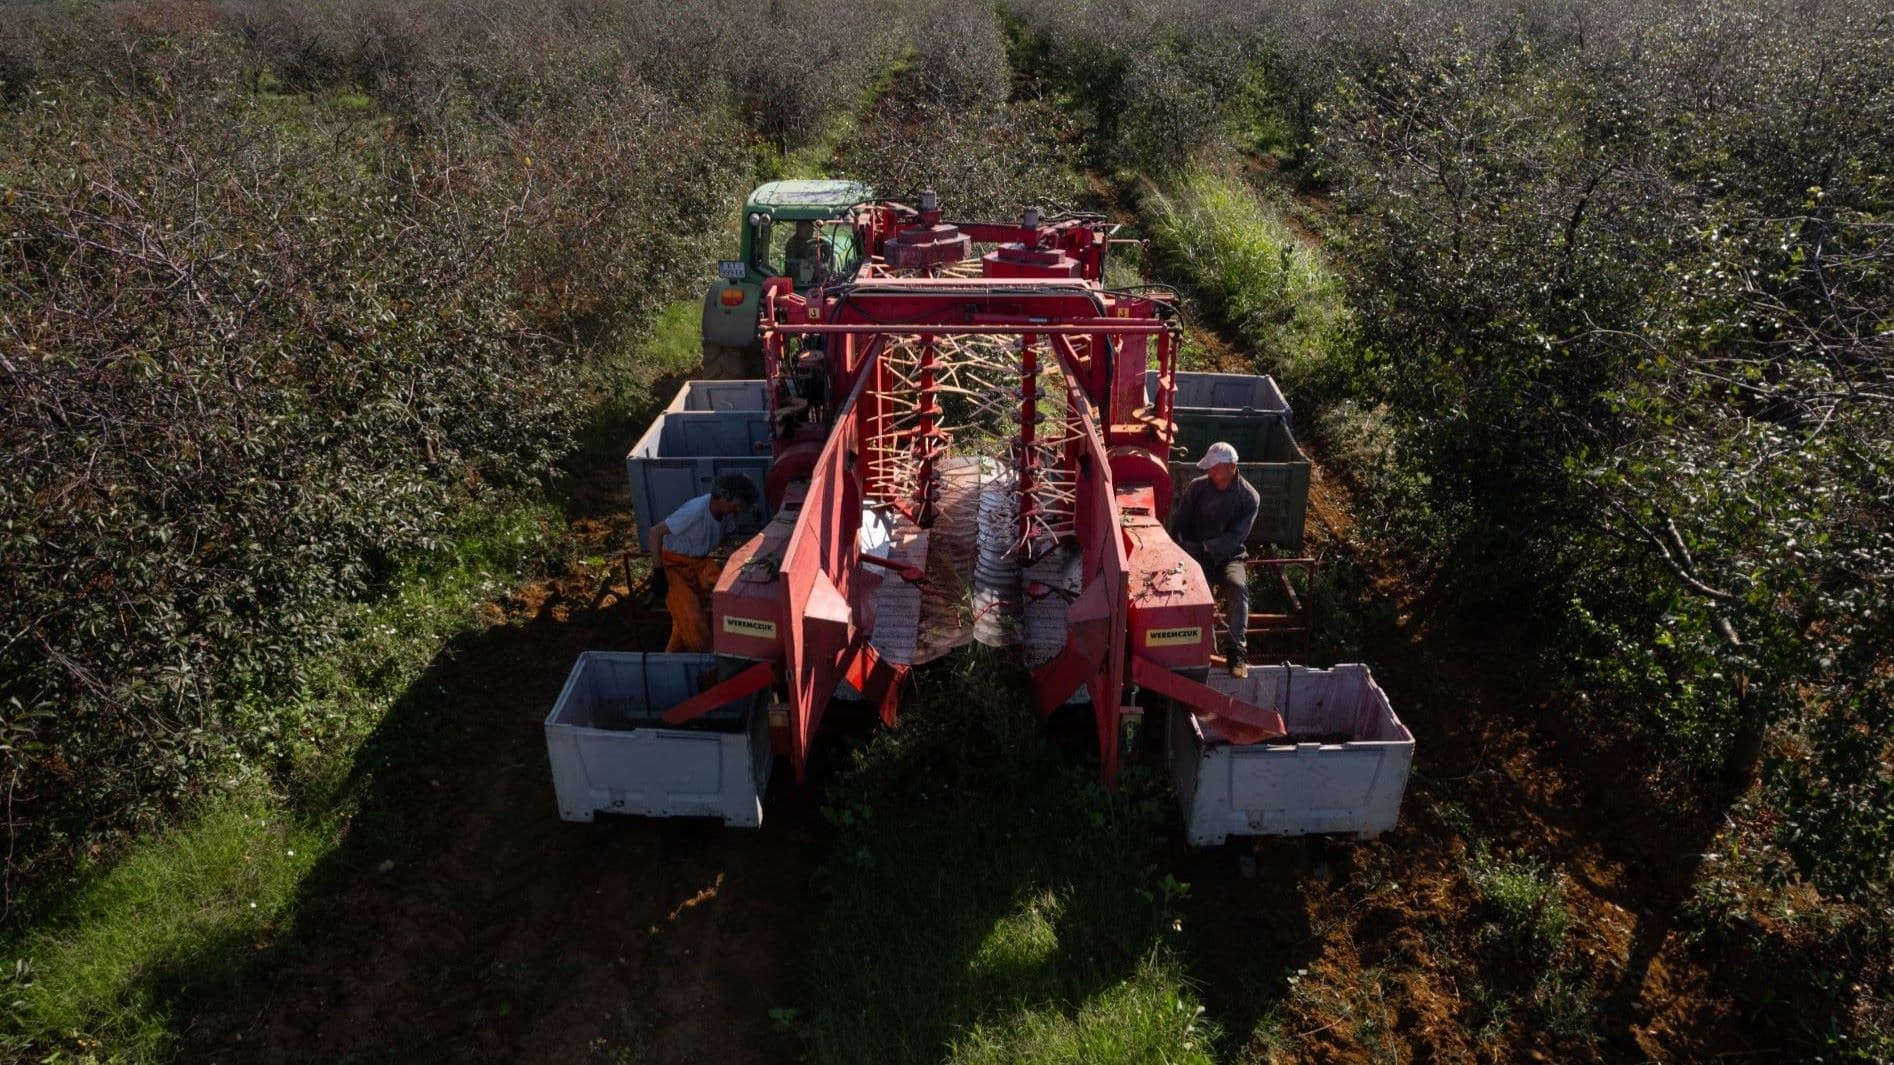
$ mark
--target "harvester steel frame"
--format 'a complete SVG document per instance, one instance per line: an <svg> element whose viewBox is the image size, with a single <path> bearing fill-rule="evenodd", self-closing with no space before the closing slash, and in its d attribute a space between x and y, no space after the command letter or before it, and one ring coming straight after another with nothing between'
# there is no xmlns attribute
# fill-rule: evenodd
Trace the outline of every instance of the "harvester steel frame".
<svg viewBox="0 0 1894 1065"><path fill-rule="evenodd" d="M545 725L562 818L589 822L597 812L722 817L726 825L758 826L776 755L787 755L800 782L832 699L860 698L894 726L911 669L972 641L1014 649L1028 674L1028 705L1041 720L1068 704L1090 703L1103 781L1117 783L1123 737L1151 707L1161 712L1164 758L1192 844L1214 845L1233 835L1349 834L1368 839L1395 827L1415 742L1365 665L1230 667L1212 654L1220 618L1205 572L1167 533L1180 440L1288 426L1288 403L1266 376L1179 374L1182 328L1168 288L1113 289L1103 281L1108 250L1130 246L1102 216L1024 214L1018 223L946 223L932 193L910 203L835 203L841 183L760 189L752 204L840 231L852 257L835 275L792 281L724 268L706 300L706 331L730 329L759 366L732 383L691 382L627 457L627 474L642 522L680 505L727 467L761 485L764 526L730 551L711 595L712 654L650 654L629 662L582 656ZM1296 641L1306 659L1313 632L1315 559L1255 558L1249 565L1274 579L1248 620L1258 643ZM1283 480L1272 543L1300 543L1308 481ZM626 703L643 709L628 737L612 724ZM653 670L666 694L653 705Z"/></svg>
<svg viewBox="0 0 1894 1065"><path fill-rule="evenodd" d="M873 644L875 592L883 580L925 580L920 568L861 549L864 507L885 507L922 531L936 521L940 466L951 443L936 392L941 342L1003 337L1017 354L1016 396L1017 432L1006 451L1018 516L1017 554L1028 561L1059 551L1077 552L1080 587L1065 600L1063 643L1031 669L1031 707L1042 718L1083 691L1094 710L1102 778L1116 783L1122 722L1142 712L1125 695L1145 687L1240 729L1251 742L1285 735L1281 717L1205 686L1214 631L1213 604L1203 575L1163 530L1171 489L1167 463L1175 433L1173 386L1182 329L1167 294L1108 290L1103 284L1104 257L1116 227L1086 215L1042 221L1032 211L1019 223L944 223L931 200L918 211L896 204L863 205L852 212L871 257L853 274L801 295L781 277L764 283L759 317L775 453L767 488L773 508L785 502L793 482L806 485L784 533L765 531L738 552L719 584L712 615L718 654L733 665L727 678L665 715L672 724L778 682L786 689L786 720L772 732L801 780L823 711L839 687L851 688L879 706L883 722L894 724L909 665L888 660ZM891 372L888 354L903 343L918 346L910 375ZM1043 426L1042 401L1062 412L1063 424ZM1155 368L1160 386L1147 402L1144 381ZM976 262L981 276L941 276ZM761 561L768 580L749 576ZM974 244L993 247L975 261Z"/></svg>

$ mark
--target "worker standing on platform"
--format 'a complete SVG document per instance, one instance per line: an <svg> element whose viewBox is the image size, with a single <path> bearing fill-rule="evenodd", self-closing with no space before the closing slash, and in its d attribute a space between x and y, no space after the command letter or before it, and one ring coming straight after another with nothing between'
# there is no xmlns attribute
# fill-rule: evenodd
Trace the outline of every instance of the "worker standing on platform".
<svg viewBox="0 0 1894 1065"><path fill-rule="evenodd" d="M1234 678L1247 676L1247 628L1249 605L1245 543L1257 515L1260 501L1258 491L1239 474L1237 450L1225 441L1211 445L1197 465L1206 474L1193 480L1173 507L1169 531L1174 541L1199 563L1213 590L1222 590L1226 594L1227 630L1224 648L1228 670Z"/></svg>
<svg viewBox="0 0 1894 1065"><path fill-rule="evenodd" d="M710 555L735 530L739 516L756 504L758 494L752 482L740 474L727 474L717 479L712 492L689 500L651 530L649 547L652 557L660 562L667 584L665 600L673 621L667 651L709 652L712 648L713 636L710 626L711 598L724 562Z"/></svg>

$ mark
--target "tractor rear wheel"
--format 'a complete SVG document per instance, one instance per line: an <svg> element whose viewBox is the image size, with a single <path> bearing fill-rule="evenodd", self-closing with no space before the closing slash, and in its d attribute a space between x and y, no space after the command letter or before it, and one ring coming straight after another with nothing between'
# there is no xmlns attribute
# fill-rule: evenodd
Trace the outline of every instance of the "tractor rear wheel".
<svg viewBox="0 0 1894 1065"><path fill-rule="evenodd" d="M752 348L717 345L705 343L702 364L704 377L714 379L747 379L763 377L762 356L760 350Z"/></svg>

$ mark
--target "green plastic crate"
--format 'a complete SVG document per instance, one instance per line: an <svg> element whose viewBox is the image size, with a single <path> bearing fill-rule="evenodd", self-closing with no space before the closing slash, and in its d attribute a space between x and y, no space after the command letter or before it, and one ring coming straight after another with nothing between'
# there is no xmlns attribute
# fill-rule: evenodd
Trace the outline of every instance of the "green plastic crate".
<svg viewBox="0 0 1894 1065"><path fill-rule="evenodd" d="M1294 438L1285 418L1260 416L1242 434L1224 434L1205 441L1204 448L1216 440L1226 440L1239 450L1239 472L1259 493L1258 516L1246 541L1250 546L1271 545L1294 550L1302 546L1310 477L1310 463ZM1194 457L1169 463L1177 499L1191 481L1201 474ZM1180 413L1179 420L1180 438L1185 424ZM1202 455L1202 447L1191 454Z"/></svg>

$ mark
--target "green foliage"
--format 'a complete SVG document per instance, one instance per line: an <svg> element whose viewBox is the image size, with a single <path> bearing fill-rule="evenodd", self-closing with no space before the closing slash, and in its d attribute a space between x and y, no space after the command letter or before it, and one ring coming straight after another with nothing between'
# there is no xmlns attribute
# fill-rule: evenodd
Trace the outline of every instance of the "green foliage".
<svg viewBox="0 0 1894 1065"><path fill-rule="evenodd" d="M1838 5L1800 9L1691 9L1621 18L1604 36L1573 37L1570 25L1469 20L1452 27L1416 11L1404 32L1355 32L1318 48L1344 76L1309 112L1314 159L1345 213L1340 258L1370 345L1403 354L1389 365L1383 397L1396 401L1396 454L1427 477L1409 512L1444 532L1440 554L1463 597L1540 607L1567 620L1536 633L1545 659L1571 681L1595 726L1635 736L1656 758L1676 795L1708 804L1761 773L1762 791L1739 814L1776 857L1753 874L1814 885L1840 921L1859 906L1884 909L1894 869L1894 799L1885 765L1887 641L1880 637L1894 592L1891 527L1887 309L1894 301L1883 243L1890 210L1886 124L1894 105L1884 74L1894 55L1889 29ZM1811 1029L1848 1030L1871 1015L1838 1021L1830 998ZM1792 936L1769 949L1793 958Z"/></svg>
<svg viewBox="0 0 1894 1065"><path fill-rule="evenodd" d="M858 92L855 108L836 113L817 136L791 151L780 155L760 142L755 146L759 152L755 176L757 183L781 179L828 179L839 152L862 135L863 121L879 101L908 76L910 65L908 59L904 57L892 62Z"/></svg>
<svg viewBox="0 0 1894 1065"><path fill-rule="evenodd" d="M302 689L282 697L250 699L230 711L234 728L250 737L248 757L228 791L185 810L179 824L117 853L86 861L73 885L48 884L21 909L33 915L0 949L13 977L0 1047L16 1055L90 1054L102 1060L166 1060L191 1002L233 976L261 944L287 933L304 879L339 843L358 806L347 771L360 745L435 656L446 637L475 623L472 607L512 586L522 572L544 568L549 514L535 507L467 513L455 523L446 548L400 570L381 600L342 609L340 643L309 669ZM288 789L273 789L258 769L286 765Z"/></svg>
<svg viewBox="0 0 1894 1065"><path fill-rule="evenodd" d="M292 0L249 4L13 5L0 37L0 357L8 399L0 423L0 772L13 799L8 877L50 876L88 843L146 827L258 770L295 762L284 746L332 733L340 722L303 719L294 699L347 636L349 604L372 600L410 561L447 545L462 512L542 491L596 409L623 391L631 341L658 312L698 287L746 184L749 141L793 148L855 103L898 48L899 11L867 0L760 5L710 18L674 4L346 3L321 9ZM695 310L666 312L666 366L690 365L677 341Z"/></svg>
<svg viewBox="0 0 1894 1065"><path fill-rule="evenodd" d="M1382 522L1468 605L1527 616L1532 643L1582 692L1601 726L1636 736L1685 792L1711 801L1760 761L1776 831L1802 871L1839 899L1884 899L1890 866L1888 775L1875 764L1888 662L1883 631L1894 594L1888 372L1894 276L1887 259L1894 38L1887 21L1842 4L1635 8L1608 2L1558 8L1352 0L1259 12L1224 27L1237 40L1208 45L1188 4L1112 21L1071 0L1008 4L1049 78L1099 112L1099 131L1123 143L1131 70L1158 56L1187 71L1192 53L1214 48L1249 57L1221 130L1267 142L1331 197L1326 250L1351 304L1353 336L1324 376L1282 371L1343 467L1365 478ZM1182 272L1276 364L1285 324L1326 298L1303 293L1283 240L1190 235L1256 229L1228 179L1193 212L1191 173L1147 206ZM1186 150L1199 156L1218 150L1214 131Z"/></svg>
<svg viewBox="0 0 1894 1065"><path fill-rule="evenodd" d="M1085 0L1009 0L1017 56L1090 117L1096 164L1171 176L1185 157L1204 168L1231 149L1270 154L1253 169L1313 199L1352 328L1317 374L1282 367L1300 418L1363 491L1363 523L1474 619L1499 619L1533 665L1575 697L1584 728L1646 762L1664 798L1705 819L1760 780L1735 816L1774 860L1744 875L1808 886L1834 921L1868 915L1884 931L1894 863L1894 796L1887 767L1889 617L1894 614L1894 392L1888 388L1894 277L1890 262L1894 31L1882 12L1846 5L1423 4L1412 0L1338 0L1219 15L1189 1L1111 13ZM1278 365L1281 343L1269 333L1300 311L1291 269L1262 241L1249 256L1219 256L1210 236L1177 237L1183 194L1169 190L1145 209L1171 229L1172 266ZM1214 81L1219 123L1189 121L1197 55L1244 57ZM1878 1013L1823 1002L1819 1030L1860 1034ZM1173 115L1170 144L1137 131L1138 112ZM1223 273L1283 302L1228 303ZM1226 207L1189 224L1205 234L1248 212ZM1886 973L1883 933L1851 939ZM1885 976L1861 984L1886 999ZM1154 62L1170 76L1133 77Z"/></svg>
<svg viewBox="0 0 1894 1065"><path fill-rule="evenodd" d="M734 9L719 7L714 15L685 5L659 5L679 12L671 18L717 24L712 51L682 51L678 59L693 63L710 56L733 85L747 125L785 151L820 135L833 119L854 109L862 88L874 80L902 49L906 21L901 5L891 0L780 0L770 4ZM679 42L652 37L668 50Z"/></svg>
<svg viewBox="0 0 1894 1065"><path fill-rule="evenodd" d="M1027 1063L1034 1065L1086 1065L1097 1062L1208 1065L1215 1060L1208 1044L1214 1034L1202 1017L1203 1008L1190 997L1178 995L1174 980L1158 974L1140 976L1112 987L1082 1005L1073 1017L1055 1009L1032 1009L993 1025L978 1025L956 1044L948 1060L956 1065Z"/></svg>
<svg viewBox="0 0 1894 1065"><path fill-rule="evenodd" d="M1539 602L1554 589L1574 603L1571 627L1541 634L1554 647L1585 646L1583 682L1606 716L1642 730L1671 770L1706 791L1759 754L1763 729L1794 719L1813 725L1833 707L1861 704L1851 687L1874 670L1863 627L1886 609L1890 563L1883 484L1891 462L1883 426L1886 336L1860 326L1885 317L1888 272L1863 242L1886 223L1885 140L1872 137L1894 103L1879 77L1894 47L1885 28L1828 7L1795 16L1795 33L1752 35L1791 16L1777 10L1651 13L1581 46L1566 22L1441 24L1418 12L1398 41L1381 26L1324 45L1345 77L1311 114L1317 159L1348 215L1342 257L1370 344L1393 351L1385 395L1411 401L1397 427L1402 460L1426 472L1427 493L1415 503L1453 530L1448 559L1505 558L1511 580L1474 564L1454 569L1464 595ZM1869 831L1855 865L1885 869L1885 851ZM1830 116L1819 135L1802 123L1814 113Z"/></svg>
<svg viewBox="0 0 1894 1065"><path fill-rule="evenodd" d="M1261 156L1297 156L1302 146L1298 140L1302 130L1286 110L1284 101L1269 72L1273 67L1253 67L1242 83L1228 119L1227 136L1233 146L1245 153Z"/></svg>
<svg viewBox="0 0 1894 1065"><path fill-rule="evenodd" d="M1655 593L1669 600L1667 610L1661 613L1635 601L1638 631L1594 614L1581 599L1570 604L1572 633L1581 655L1572 663L1572 673L1583 680L1579 700L1589 702L1594 691L1642 708L1636 727L1670 754L1672 768L1700 779L1714 779L1741 723L1740 708L1729 685L1721 683L1721 644L1700 607L1666 589ZM1661 582L1643 587L1662 589Z"/></svg>
<svg viewBox="0 0 1894 1065"><path fill-rule="evenodd" d="M1597 989L1589 969L1573 960L1565 946L1573 917L1565 902L1565 877L1539 860L1502 858L1483 844L1476 844L1465 865L1465 873L1478 896L1483 923L1478 937L1490 957L1485 968L1487 975L1473 996L1482 1006L1492 1027L1503 1028L1520 1012L1534 1025L1568 1039L1593 1039L1598 1010Z"/></svg>
<svg viewBox="0 0 1894 1065"><path fill-rule="evenodd" d="M1016 59L1022 68L1063 88L1087 120L1086 140L1094 163L1102 169L1162 175L1185 169L1199 150L1214 143L1237 112L1251 68L1259 60L1256 13L1240 5L1214 4L1193 0L1130 7L1093 0L1009 0L1001 5L1014 27Z"/></svg>
<svg viewBox="0 0 1894 1065"><path fill-rule="evenodd" d="M1770 765L1769 798L1791 813L1775 837L1796 868L1825 891L1865 907L1886 907L1894 880L1894 776L1888 769L1885 738L1894 732L1894 686L1885 675L1867 679L1858 690L1842 692L1818 714L1799 719L1781 740L1781 757Z"/></svg>
<svg viewBox="0 0 1894 1065"><path fill-rule="evenodd" d="M1561 948L1571 918L1564 902L1563 877L1532 861L1511 861L1496 856L1483 847L1476 848L1467 866L1468 877L1491 917L1491 937L1497 948L1511 960L1525 967L1547 963Z"/></svg>
<svg viewBox="0 0 1894 1065"><path fill-rule="evenodd" d="M675 301L664 306L653 321L647 334L630 345L630 354L636 366L642 374L654 377L682 375L696 368L702 356L701 303L699 299L690 298Z"/></svg>
<svg viewBox="0 0 1894 1065"><path fill-rule="evenodd" d="M838 170L893 195L911 195L926 188L940 190L957 218L1014 218L1024 205L1055 206L1071 202L1077 191L1061 134L1066 124L1058 112L1039 104L1009 105L997 110L967 112L894 98L887 100L858 138L846 145L837 160Z"/></svg>
<svg viewBox="0 0 1894 1065"><path fill-rule="evenodd" d="M42 830L82 838L100 826L144 822L192 793L244 746L218 709L244 695L288 691L308 654L338 639L333 603L359 596L407 554L433 547L462 502L541 480L569 437L577 366L534 338L507 305L492 264L466 254L458 219L389 197L368 161L336 148L365 141L319 116L197 101L186 111L73 90L58 107L20 111L13 131L43 169L27 174L10 215L1 295L20 346L7 413L6 483L0 494L11 640L1 666L24 738L8 767L29 805L57 793L59 804L33 819ZM74 173L53 146L87 145L92 163ZM287 176L266 194L258 179L280 167ZM51 840L43 833L21 848L28 857Z"/></svg>
<svg viewBox="0 0 1894 1065"><path fill-rule="evenodd" d="M914 66L910 91L914 97L954 110L982 110L1000 107L1008 100L1011 75L1004 36L989 6L976 0L943 0L931 6L914 34Z"/></svg>

